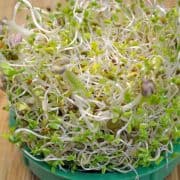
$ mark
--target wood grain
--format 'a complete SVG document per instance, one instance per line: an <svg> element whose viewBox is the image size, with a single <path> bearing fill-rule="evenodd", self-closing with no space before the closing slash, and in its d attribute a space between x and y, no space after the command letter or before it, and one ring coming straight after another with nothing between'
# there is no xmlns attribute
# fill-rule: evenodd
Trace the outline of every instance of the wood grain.
<svg viewBox="0 0 180 180"><path fill-rule="evenodd" d="M32 175L24 165L22 161L21 155L19 151L13 144L9 143L7 139L3 137L5 136L4 135L8 133L8 115L7 111L3 110L3 107L5 107L7 103L7 98L5 93L1 90L0 91L0 180L14 180L12 179L19 180L35 180L34 176Z"/></svg>
<svg viewBox="0 0 180 180"><path fill-rule="evenodd" d="M14 5L15 5L17 1L15 0L0 0L0 19L5 17L9 19L13 18L12 17ZM66 0L29 0L33 6L38 7L44 8L51 7L49 8L54 8L57 3L57 2L61 2L61 3L65 1ZM17 18L18 21L22 23L24 19L25 15L24 17L22 14L21 12Z"/></svg>
<svg viewBox="0 0 180 180"><path fill-rule="evenodd" d="M19 150L12 144L8 142L8 140L3 137L4 133L8 133L8 113L2 109L4 108L2 107L6 106L7 102L7 98L5 93L1 90L0 91L0 180L36 180L37 178L29 172L29 171L24 165ZM12 14L13 7L16 1L14 0L0 0L0 19L4 17L11 18ZM58 1L59 3L59 0L31 0L32 4L39 7L45 8L49 7L53 8ZM171 175L166 179L170 180L180 180L180 167L175 169ZM176 0L166 0L165 2L166 6L170 7L174 6ZM18 16L18 22L22 24L24 20L21 15Z"/></svg>

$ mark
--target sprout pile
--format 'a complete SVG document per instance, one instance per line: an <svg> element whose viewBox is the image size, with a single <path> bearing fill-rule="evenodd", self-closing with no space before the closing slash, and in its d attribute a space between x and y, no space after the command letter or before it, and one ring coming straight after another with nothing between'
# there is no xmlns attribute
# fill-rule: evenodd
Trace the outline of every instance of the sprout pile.
<svg viewBox="0 0 180 180"><path fill-rule="evenodd" d="M29 151L23 151L36 160L46 162L55 168L85 171L99 171L104 172L109 171L128 172L140 166L148 166L153 163L159 163L167 153L173 153L173 144L180 136L180 76L180 63L179 26L178 7L168 9L154 2L139 0L127 2L120 0L101 0L97 1L83 0L69 1L64 4L58 4L55 10L49 8L46 10L34 7L26 0L21 0L15 5L13 17L11 21L4 19L0 25L0 68L6 79L6 89L9 97L10 107L14 110L16 117L16 126L11 129L10 140L20 147L28 146ZM20 9L25 9L30 12L27 16L25 25L21 26L16 23L16 16Z"/></svg>

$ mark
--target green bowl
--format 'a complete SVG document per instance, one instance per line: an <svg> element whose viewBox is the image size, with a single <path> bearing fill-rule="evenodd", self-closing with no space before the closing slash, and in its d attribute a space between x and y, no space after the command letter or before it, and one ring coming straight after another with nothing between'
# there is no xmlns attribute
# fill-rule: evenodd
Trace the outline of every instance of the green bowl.
<svg viewBox="0 0 180 180"><path fill-rule="evenodd" d="M40 162L36 161L22 151L23 156L26 166L38 177L42 180L60 180L62 179L69 180L119 180L123 179L124 180L135 180L137 175L133 172L125 173L110 172L104 174L96 172L82 172L78 171L76 172L66 171L62 171L58 169L52 172L51 170L51 166L44 162ZM180 164L180 138L175 145L174 143L174 153L168 155L168 161L165 159L160 163L157 165L153 164L148 167L141 167L136 169L140 180L162 180L172 172L176 165ZM15 126L16 122L14 113L11 110L10 115L9 126L11 127Z"/></svg>

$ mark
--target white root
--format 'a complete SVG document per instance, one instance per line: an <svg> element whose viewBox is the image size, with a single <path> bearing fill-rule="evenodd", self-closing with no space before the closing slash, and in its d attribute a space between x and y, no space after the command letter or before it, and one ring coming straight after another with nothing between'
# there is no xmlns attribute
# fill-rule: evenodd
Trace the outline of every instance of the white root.
<svg viewBox="0 0 180 180"><path fill-rule="evenodd" d="M123 106L122 107L122 111L124 111L124 112L129 110L133 108L139 104L142 98L142 96L140 93L133 101Z"/></svg>
<svg viewBox="0 0 180 180"><path fill-rule="evenodd" d="M29 129L25 128L20 128L16 130L15 129L15 134L17 134L21 132L28 133L32 134L39 138L44 139L49 139L49 137L45 136L43 136Z"/></svg>

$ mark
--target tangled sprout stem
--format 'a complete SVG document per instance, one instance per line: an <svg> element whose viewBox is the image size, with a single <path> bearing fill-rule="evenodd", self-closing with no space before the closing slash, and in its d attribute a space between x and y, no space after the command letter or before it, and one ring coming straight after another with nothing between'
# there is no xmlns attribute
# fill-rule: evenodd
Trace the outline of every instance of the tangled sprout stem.
<svg viewBox="0 0 180 180"><path fill-rule="evenodd" d="M6 88L9 96L10 106L14 109L16 116L16 127L12 129L10 140L22 146L27 145L30 151L23 150L36 160L48 162L51 166L74 170L99 171L105 172L109 171L128 172L140 166L147 166L153 162L159 163L163 158L163 153L173 152L173 142L180 137L180 103L179 88L180 84L179 77L180 68L179 39L179 8L166 9L155 3L138 0L127 3L117 0L103 1L70 1L63 5L59 4L55 10L49 12L32 6L27 0L20 0L15 6L12 21L4 21L0 31L0 67L7 79ZM24 28L15 22L17 12L23 8L28 9L30 13L27 17L27 22ZM35 156L40 154L42 158Z"/></svg>

